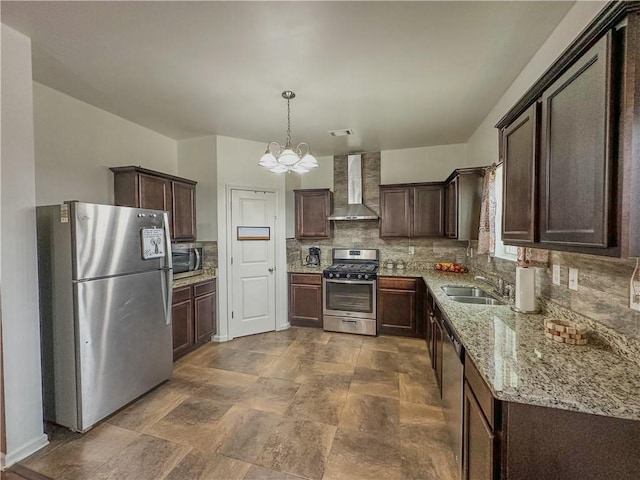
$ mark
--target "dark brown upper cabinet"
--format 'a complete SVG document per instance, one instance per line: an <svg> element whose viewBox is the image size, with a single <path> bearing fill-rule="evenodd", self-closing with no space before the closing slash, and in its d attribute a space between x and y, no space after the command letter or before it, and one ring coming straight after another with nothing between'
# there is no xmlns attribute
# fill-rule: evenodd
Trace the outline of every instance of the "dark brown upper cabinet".
<svg viewBox="0 0 640 480"><path fill-rule="evenodd" d="M503 206L502 239L506 242L519 243L536 241L537 227L537 201L536 188L537 176L538 134L539 102L533 105L504 130L502 139L503 151Z"/></svg>
<svg viewBox="0 0 640 480"><path fill-rule="evenodd" d="M502 133L500 140L505 162L504 241L513 244L531 243L540 248L613 256L631 257L640 255L640 216L636 207L640 204L640 98L640 2L610 2L500 121L496 126ZM534 165L530 179L533 185L533 234L526 228L530 218L523 218L528 198L513 199L524 191L524 171L529 168L531 161ZM534 150L531 156L530 132L537 130L533 137ZM519 172L509 171L515 162ZM540 110L533 110L538 102Z"/></svg>
<svg viewBox="0 0 640 480"><path fill-rule="evenodd" d="M173 238L176 240L194 240L196 236L195 207L195 184L188 183L181 181L172 181L172 197L173 201L172 205L173 219Z"/></svg>
<svg viewBox="0 0 640 480"><path fill-rule="evenodd" d="M443 214L444 210L444 191L442 183L424 183L420 184L380 185L380 231L379 236L383 238L402 237L422 237L443 236L444 232Z"/></svg>
<svg viewBox="0 0 640 480"><path fill-rule="evenodd" d="M472 168L456 169L445 182L446 205L445 226L445 233L447 237L462 240L478 239L478 235L485 167Z"/></svg>
<svg viewBox="0 0 640 480"><path fill-rule="evenodd" d="M412 216L411 205L411 188L406 186L380 186L380 212L379 237L409 237L411 232L411 220Z"/></svg>
<svg viewBox="0 0 640 480"><path fill-rule="evenodd" d="M195 181L158 172L135 166L112 167L111 170L114 174L114 200L116 205L123 206L164 210L168 212L172 240L191 241L196 239L196 214Z"/></svg>
<svg viewBox="0 0 640 480"><path fill-rule="evenodd" d="M295 206L295 237L298 239L311 239L330 238L332 234L332 226L328 218L331 214L332 210L332 192L328 189L306 189L302 190L294 190Z"/></svg>
<svg viewBox="0 0 640 480"><path fill-rule="evenodd" d="M444 232L443 209L444 211L444 190L443 185L422 185L413 187L413 208L412 237L420 237L443 236Z"/></svg>
<svg viewBox="0 0 640 480"><path fill-rule="evenodd" d="M445 228L445 235L450 238L458 238L458 177L456 176L445 185L446 199Z"/></svg>
<svg viewBox="0 0 640 480"><path fill-rule="evenodd" d="M612 183L612 140L611 129L613 104L612 95L612 33L602 38L549 87L542 96L540 219L541 223L540 242L544 244L576 245L594 247L607 247L611 245L610 228L615 219L615 203L612 197L615 193Z"/></svg>

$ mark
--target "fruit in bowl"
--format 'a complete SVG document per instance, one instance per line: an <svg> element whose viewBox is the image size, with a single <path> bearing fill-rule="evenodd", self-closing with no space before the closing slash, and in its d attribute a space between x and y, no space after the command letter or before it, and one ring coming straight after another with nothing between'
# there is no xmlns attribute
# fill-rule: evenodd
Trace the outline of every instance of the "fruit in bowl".
<svg viewBox="0 0 640 480"><path fill-rule="evenodd" d="M448 272L461 273L467 273L469 269L463 265L456 263L444 262L440 262L435 264L436 271L437 270Z"/></svg>

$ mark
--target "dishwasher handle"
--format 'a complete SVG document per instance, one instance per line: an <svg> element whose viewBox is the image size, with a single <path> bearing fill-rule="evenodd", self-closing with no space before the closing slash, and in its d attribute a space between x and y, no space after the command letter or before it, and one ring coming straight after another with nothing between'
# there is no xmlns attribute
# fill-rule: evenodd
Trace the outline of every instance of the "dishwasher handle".
<svg viewBox="0 0 640 480"><path fill-rule="evenodd" d="M462 360L464 354L463 345L457 337L452 331L452 327L449 324L446 319L443 318L441 321L444 331L447 337L453 346L455 350L458 357Z"/></svg>

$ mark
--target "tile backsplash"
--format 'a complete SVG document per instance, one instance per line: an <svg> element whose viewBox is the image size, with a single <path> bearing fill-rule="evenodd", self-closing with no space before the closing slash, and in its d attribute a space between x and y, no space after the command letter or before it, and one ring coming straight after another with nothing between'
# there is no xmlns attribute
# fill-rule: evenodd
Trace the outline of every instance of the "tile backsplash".
<svg viewBox="0 0 640 480"><path fill-rule="evenodd" d="M301 241L294 239L287 239L288 263L298 263L303 262L310 246L319 246L321 250L321 259L322 265L329 265L331 261L331 248L372 248L379 249L381 263L390 259L394 261L402 259L408 267L421 267L442 261L453 261L464 263L468 242L445 239L379 239L378 221L351 221L335 222L334 234L333 238L313 241ZM409 255L409 247L413 247L415 251L414 255Z"/></svg>
<svg viewBox="0 0 640 480"><path fill-rule="evenodd" d="M205 270L208 270L218 268L218 246L217 241L202 241L203 245L203 255L204 259L203 264Z"/></svg>
<svg viewBox="0 0 640 480"><path fill-rule="evenodd" d="M575 312L603 325L640 343L640 312L629 309L629 281L635 265L635 259L619 259L582 254L541 250L537 252L539 258L548 258L537 270L536 281L537 293L543 300ZM498 276L510 284L515 284L515 262L475 254L477 242L471 242L474 254L471 258L467 256L468 243L447 239L379 239L378 234L378 221L347 221L335 222L334 238L314 241L287 240L288 263L293 264L303 263L309 246L318 246L322 249L321 259L323 267L331 263L331 249L340 247L369 248L379 248L381 262L390 259L396 261L402 258L409 267L427 267L436 262L444 261L465 263L479 273L494 279ZM568 267L579 269L578 291L568 290ZM552 285L552 269L555 264L561 265L561 286ZM408 253L410 245L415 248L414 256Z"/></svg>
<svg viewBox="0 0 640 480"><path fill-rule="evenodd" d="M548 251L548 263L536 269L536 286L538 295L543 299L580 314L635 340L640 342L640 313L629 308L629 283L635 264L635 259L620 259L583 254ZM477 255L469 262L472 267L491 277L499 276L509 283L515 283L515 263L498 258L489 259L488 255ZM568 289L568 268L578 268L578 291ZM552 285L552 265L561 265L561 278L560 285Z"/></svg>

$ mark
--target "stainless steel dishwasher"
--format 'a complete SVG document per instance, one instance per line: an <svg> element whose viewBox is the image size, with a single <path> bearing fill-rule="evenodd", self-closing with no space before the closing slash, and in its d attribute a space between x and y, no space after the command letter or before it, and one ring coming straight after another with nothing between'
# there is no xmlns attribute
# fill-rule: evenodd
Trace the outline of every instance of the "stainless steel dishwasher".
<svg viewBox="0 0 640 480"><path fill-rule="evenodd" d="M457 463L460 476L462 471L462 447L463 413L463 367L464 349L454 330L445 316L441 315L440 319L443 329L442 380L442 397L443 411L452 447Z"/></svg>

